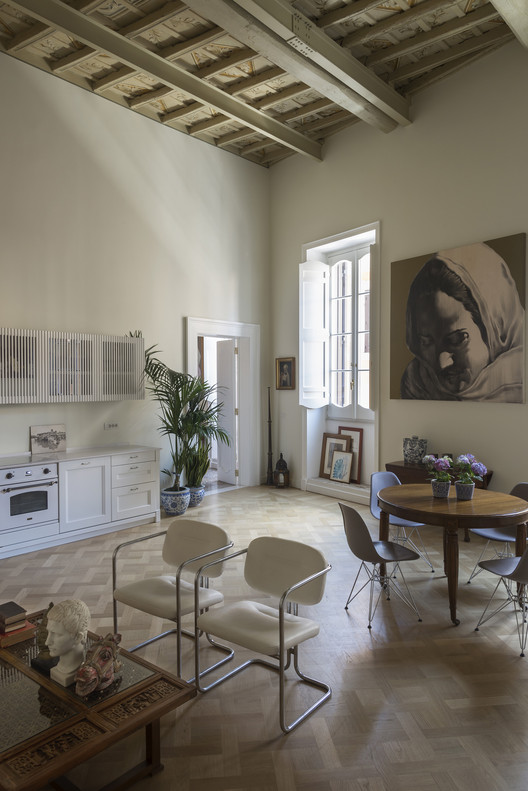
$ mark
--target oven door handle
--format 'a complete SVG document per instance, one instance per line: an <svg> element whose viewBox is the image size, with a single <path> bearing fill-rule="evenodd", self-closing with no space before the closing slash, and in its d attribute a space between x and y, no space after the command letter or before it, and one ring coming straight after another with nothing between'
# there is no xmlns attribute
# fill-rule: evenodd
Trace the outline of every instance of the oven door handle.
<svg viewBox="0 0 528 791"><path fill-rule="evenodd" d="M12 487L2 489L2 493L7 493L21 490L30 488L35 490L44 486L52 486L58 484L58 480L51 480L53 481L35 482L30 484Z"/></svg>

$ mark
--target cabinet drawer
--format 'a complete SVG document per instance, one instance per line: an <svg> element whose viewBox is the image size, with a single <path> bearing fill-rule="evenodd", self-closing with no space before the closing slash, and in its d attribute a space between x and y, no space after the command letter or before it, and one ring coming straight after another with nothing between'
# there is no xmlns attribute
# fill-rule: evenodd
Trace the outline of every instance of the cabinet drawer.
<svg viewBox="0 0 528 791"><path fill-rule="evenodd" d="M112 466L112 488L130 486L134 484L157 481L159 476L158 468L156 462L152 461L133 463L126 465Z"/></svg>
<svg viewBox="0 0 528 791"><path fill-rule="evenodd" d="M50 536L58 535L59 531L59 524L56 522L32 527L23 527L18 529L5 531L0 534L0 548L11 546L17 544L23 545L26 542L34 542Z"/></svg>
<svg viewBox="0 0 528 791"><path fill-rule="evenodd" d="M156 453L155 449L149 449L140 451L127 453L117 454L112 455L112 466L116 466L123 465L141 463L151 461L155 461L156 457Z"/></svg>
<svg viewBox="0 0 528 791"><path fill-rule="evenodd" d="M159 509L159 484L157 481L149 483L141 483L131 486L115 488L112 491L112 521L150 514Z"/></svg>

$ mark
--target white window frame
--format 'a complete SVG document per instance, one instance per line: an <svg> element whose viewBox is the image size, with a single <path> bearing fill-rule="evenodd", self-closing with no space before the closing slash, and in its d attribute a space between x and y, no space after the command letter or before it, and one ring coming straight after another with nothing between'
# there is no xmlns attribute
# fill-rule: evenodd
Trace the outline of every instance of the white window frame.
<svg viewBox="0 0 528 791"><path fill-rule="evenodd" d="M299 314L299 404L309 408L328 406L328 417L332 419L352 419L356 421L374 421L377 405L378 371L378 352L379 256L379 222L307 244L303 248L304 261L300 265ZM341 255L346 259L346 251L363 247L370 245L370 275L371 279L370 328L371 335L370 344L370 410L330 405L330 379L329 375L330 343L330 268L329 259ZM317 301L317 310L312 308Z"/></svg>

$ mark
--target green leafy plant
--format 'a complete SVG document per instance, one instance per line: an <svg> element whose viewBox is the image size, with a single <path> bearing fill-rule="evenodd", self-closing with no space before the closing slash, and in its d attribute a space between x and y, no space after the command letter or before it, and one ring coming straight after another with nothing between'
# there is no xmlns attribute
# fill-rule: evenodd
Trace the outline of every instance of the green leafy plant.
<svg viewBox="0 0 528 791"><path fill-rule="evenodd" d="M230 440L228 434L218 425L224 403L215 403L214 398L218 390L217 386L204 382L201 378L173 370L158 358L159 351L153 346L145 350L145 368L146 388L158 403L160 410L160 433L168 437L172 462L172 467L161 471L171 477L172 483L167 489L171 491L179 491L182 472L185 467L185 462L191 451L204 445L208 447L212 439L229 444Z"/></svg>
<svg viewBox="0 0 528 791"><path fill-rule="evenodd" d="M448 455L437 459L434 455L430 454L423 457L422 461L428 470L431 477L433 479L446 482L452 480L453 476L452 460Z"/></svg>
<svg viewBox="0 0 528 791"><path fill-rule="evenodd" d="M201 442L195 446L187 449L185 453L184 466L186 480L187 486L194 487L200 486L210 466L210 453L211 447L210 443Z"/></svg>
<svg viewBox="0 0 528 791"><path fill-rule="evenodd" d="M487 472L486 466L480 462L478 462L474 455L469 453L459 455L456 460L454 466L456 480L461 483L470 484L474 482L475 480L482 481Z"/></svg>

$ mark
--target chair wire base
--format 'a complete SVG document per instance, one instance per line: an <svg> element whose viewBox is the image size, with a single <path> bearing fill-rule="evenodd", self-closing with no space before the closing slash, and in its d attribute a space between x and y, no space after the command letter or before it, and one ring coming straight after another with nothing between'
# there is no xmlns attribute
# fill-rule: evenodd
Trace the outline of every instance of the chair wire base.
<svg viewBox="0 0 528 791"><path fill-rule="evenodd" d="M205 687L198 681L196 685L198 690L203 693L207 692L240 672L251 665L260 665L279 673L279 713L280 727L284 733L289 733L332 696L331 687L323 682L305 675L300 669L298 663L298 646L286 650L286 661L280 656L276 656L277 664L259 657L254 657L244 662ZM293 667L296 674L303 682L322 690L324 694L320 697L297 718L292 722L286 723L285 688L286 678L285 673L292 664L293 657ZM195 677L202 678L220 664L213 665L200 672L199 667L200 661L199 656L198 637L195 654L196 664Z"/></svg>
<svg viewBox="0 0 528 791"><path fill-rule="evenodd" d="M422 621L419 611L406 582L399 563L395 563L390 574L381 575L379 565L374 563L371 568L362 562L351 589L344 609L348 611L348 606L367 585L370 585L368 628L372 629L372 622L375 614L382 594L385 593L387 601L390 599L392 592L418 616L418 621ZM363 569L366 573L368 578L364 584L354 593L355 588L360 574ZM380 589L374 604L374 588L376 583L379 583ZM395 577L398 572L401 578L402 587L396 582Z"/></svg>
<svg viewBox="0 0 528 791"><path fill-rule="evenodd" d="M391 540L408 547L418 554L430 568L433 574L435 570L424 545L419 529L415 528L411 529L408 535L404 526L390 526L393 530L393 536ZM419 545L415 542L418 541Z"/></svg>
<svg viewBox="0 0 528 791"><path fill-rule="evenodd" d="M479 632L479 627L494 617L512 603L515 612L518 635L521 651L520 656L524 658L528 635L528 623L527 619L528 597L527 587L524 585L519 585L501 577L498 581L486 606L474 630ZM502 582L508 598L500 604L495 610L487 614L493 599Z"/></svg>
<svg viewBox="0 0 528 791"><path fill-rule="evenodd" d="M478 566L488 548L488 546L491 542L491 540L488 540L483 548L467 581L467 584L470 584L472 579L473 579L484 570ZM499 558L510 557L514 555L508 542L504 542L504 551L499 551L495 548L492 558Z"/></svg>

